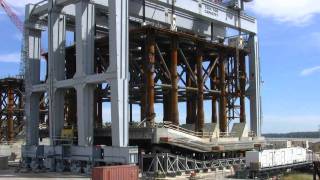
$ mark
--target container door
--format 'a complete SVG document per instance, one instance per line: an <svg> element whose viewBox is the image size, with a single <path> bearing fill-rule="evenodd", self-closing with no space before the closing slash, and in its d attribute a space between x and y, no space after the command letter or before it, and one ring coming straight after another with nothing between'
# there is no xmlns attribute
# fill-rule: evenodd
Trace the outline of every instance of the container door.
<svg viewBox="0 0 320 180"><path fill-rule="evenodd" d="M285 158L286 160L286 156L285 151L284 149L281 153L281 165L285 165L286 163Z"/></svg>

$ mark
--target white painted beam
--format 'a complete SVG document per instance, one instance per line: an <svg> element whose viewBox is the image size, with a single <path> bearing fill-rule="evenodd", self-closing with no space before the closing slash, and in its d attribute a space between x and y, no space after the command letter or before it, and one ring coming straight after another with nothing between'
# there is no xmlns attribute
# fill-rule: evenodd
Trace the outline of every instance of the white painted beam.
<svg viewBox="0 0 320 180"><path fill-rule="evenodd" d="M77 97L77 114L78 146L89 146L93 145L93 140L94 116L93 112L94 100L94 86L90 85L87 85L84 79L85 77L94 74L94 48L95 14L95 6L91 4L89 0L79 1L76 5L76 73L74 78L83 83L76 85Z"/></svg>
<svg viewBox="0 0 320 180"><path fill-rule="evenodd" d="M111 0L110 3L110 10L109 21L110 29L109 38L110 66L107 72L115 73L116 76L117 77L111 80L111 107L112 129L112 146L120 147L124 147L128 146L128 104L129 100L128 95L128 77L129 71L128 67L129 63L128 57L129 33L128 4L128 0Z"/></svg>
<svg viewBox="0 0 320 180"><path fill-rule="evenodd" d="M29 18L31 10L33 7L31 4L26 7L25 21L27 25L24 29L24 53L23 55L25 63L25 105L26 127L26 144L31 146L32 145L38 145L39 133L38 129L39 117L39 103L40 95L32 92L32 86L40 83L40 60L41 34L41 30L32 28L30 28L34 22Z"/></svg>
<svg viewBox="0 0 320 180"><path fill-rule="evenodd" d="M260 137L261 135L261 104L260 82L261 84L260 75L260 63L259 50L259 46L258 37L255 35L251 35L249 39L250 50L251 52L249 58L249 81L250 85L248 91L250 102L250 125L251 129L256 135Z"/></svg>

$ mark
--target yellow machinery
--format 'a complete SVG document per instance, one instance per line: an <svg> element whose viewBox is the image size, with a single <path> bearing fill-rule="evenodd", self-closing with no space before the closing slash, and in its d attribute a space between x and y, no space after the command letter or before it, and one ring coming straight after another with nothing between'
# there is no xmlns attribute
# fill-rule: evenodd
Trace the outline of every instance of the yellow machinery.
<svg viewBox="0 0 320 180"><path fill-rule="evenodd" d="M74 130L73 126L66 126L68 127L64 127L61 132L61 138L64 139L68 139L73 140L74 138Z"/></svg>

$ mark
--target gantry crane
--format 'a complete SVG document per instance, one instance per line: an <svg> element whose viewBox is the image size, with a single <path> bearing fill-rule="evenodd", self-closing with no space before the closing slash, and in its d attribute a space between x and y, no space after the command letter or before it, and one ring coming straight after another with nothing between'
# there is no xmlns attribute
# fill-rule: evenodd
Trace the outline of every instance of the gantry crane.
<svg viewBox="0 0 320 180"><path fill-rule="evenodd" d="M22 34L23 36L24 30L24 24L23 22L13 10L5 0L0 0L0 5L4 10L12 22L16 27ZM22 40L21 56L20 71L20 75L23 75L24 73L24 43ZM41 48L41 54L44 54L45 51Z"/></svg>
<svg viewBox="0 0 320 180"><path fill-rule="evenodd" d="M24 25L22 21L21 21L17 15L8 4L5 0L0 0L0 4L2 8L3 8L7 15L17 28L23 35L24 28ZM20 75L23 75L24 73L24 60L23 62L24 56L24 47L23 42L22 40L21 48L21 52L20 69Z"/></svg>

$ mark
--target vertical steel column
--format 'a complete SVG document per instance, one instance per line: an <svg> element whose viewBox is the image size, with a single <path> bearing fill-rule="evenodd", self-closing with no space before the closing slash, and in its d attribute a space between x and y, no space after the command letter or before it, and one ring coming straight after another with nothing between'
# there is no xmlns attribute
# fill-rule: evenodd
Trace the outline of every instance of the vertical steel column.
<svg viewBox="0 0 320 180"><path fill-rule="evenodd" d="M146 118L147 126L150 127L154 126L154 120L155 116L154 107L154 97L155 93L154 84L154 75L155 51L155 43L154 36L152 33L148 33L147 36L147 44L146 51L147 49L146 65L145 71L146 77Z"/></svg>
<svg viewBox="0 0 320 180"><path fill-rule="evenodd" d="M7 106L7 139L8 141L12 141L14 138L14 122L13 118L14 114L14 91L13 87L8 87L8 91L7 102L8 103Z"/></svg>
<svg viewBox="0 0 320 180"><path fill-rule="evenodd" d="M245 57L243 53L240 54L239 62L240 66L239 65L240 77L240 93L239 91L240 99L240 122L242 123L246 123L246 110L245 106L246 90L246 64Z"/></svg>
<svg viewBox="0 0 320 180"><path fill-rule="evenodd" d="M249 58L249 70L250 76L249 74L250 84L249 92L250 100L250 120L251 118L250 125L251 129L257 136L261 136L261 105L260 84L260 69L259 48L258 39L257 35L251 34L249 38L249 44L251 52Z"/></svg>
<svg viewBox="0 0 320 180"><path fill-rule="evenodd" d="M197 114L196 129L197 132L203 132L204 124L204 109L203 102L204 100L203 95L204 92L203 87L203 72L202 67L203 57L202 53L200 49L198 49L197 52L196 60L197 66L197 83L198 87L197 102Z"/></svg>
<svg viewBox="0 0 320 180"><path fill-rule="evenodd" d="M214 123L218 123L217 110L217 98L216 94L213 93L212 96L212 117L211 122ZM217 76L218 70L217 72L218 68L216 67L215 67L211 74L211 80L210 82L211 90L216 90L217 86L216 83L217 85Z"/></svg>
<svg viewBox="0 0 320 180"><path fill-rule="evenodd" d="M60 136L64 125L64 90L58 90L54 85L55 81L65 80L65 47L66 27L66 23L65 16L61 14L61 8L57 6L55 0L49 0L48 17L48 43L49 41L48 50L48 66L49 96L48 94L49 102L49 114L50 140L53 145L53 139Z"/></svg>
<svg viewBox="0 0 320 180"><path fill-rule="evenodd" d="M226 112L227 114L226 108L227 104L226 93L226 82L225 84L226 79L225 64L225 57L221 57L219 65L220 81L220 89L221 93L220 100L220 104L219 108L220 112L219 120L220 132L224 132L223 133L227 132L227 117Z"/></svg>
<svg viewBox="0 0 320 180"><path fill-rule="evenodd" d="M170 118L172 123L176 125L179 125L179 121L178 102L178 76L177 72L178 54L178 46L177 37L173 37L172 39L172 43L171 62L170 70L171 76L171 87L172 85L171 92L171 117L168 118Z"/></svg>
<svg viewBox="0 0 320 180"><path fill-rule="evenodd" d="M113 46L109 46L110 56L110 67L108 71L115 74L116 78L111 80L111 106L112 128L112 146L121 147L128 147L128 104L129 100L128 96L129 68L129 55L128 57L129 52L128 48L129 44L129 36L128 27L129 23L128 18L128 0L114 0L109 2L109 13L110 11L109 20L110 29L109 34L109 44Z"/></svg>
<svg viewBox="0 0 320 180"><path fill-rule="evenodd" d="M26 5L25 15L24 38L24 42L25 46L24 48L25 70L25 105L26 127L26 145L29 146L34 145L38 145L39 133L39 125L38 127L39 119L39 106L40 94L32 92L32 86L40 83L40 56L41 30L37 29L32 29L34 24L30 18L30 14L33 8L33 5Z"/></svg>
<svg viewBox="0 0 320 180"><path fill-rule="evenodd" d="M81 78L85 78L86 76L94 73L94 38L95 30L94 32L95 24L95 6L91 4L89 0L84 0L76 3L76 68L76 72L75 77ZM75 87L77 92L77 117L78 139L78 146L91 146L93 143L94 116L93 110L94 102L94 91L96 86L91 84L80 84Z"/></svg>

